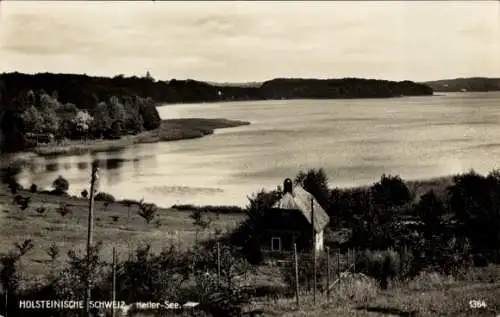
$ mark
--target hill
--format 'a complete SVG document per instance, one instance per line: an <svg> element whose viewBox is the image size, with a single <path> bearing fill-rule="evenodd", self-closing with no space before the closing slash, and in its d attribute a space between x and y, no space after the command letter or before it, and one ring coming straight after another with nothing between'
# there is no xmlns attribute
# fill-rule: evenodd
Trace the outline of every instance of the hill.
<svg viewBox="0 0 500 317"><path fill-rule="evenodd" d="M308 98L312 99L321 98L381 98L420 95L432 95L432 89L426 85L407 81L398 82L382 80L351 78L335 79L275 79L265 82L260 85L247 85L243 87L232 85L210 84L205 82L192 80L183 80L157 81L150 77L125 77L121 75L113 77L95 77L86 75L42 73L34 74L15 73L0 74L0 90L6 100L10 100L18 95L20 91L28 89L35 90L42 89L50 93L54 91L58 91L58 101L65 103L69 102L75 104L79 107L83 105L92 105L98 100L109 100L112 96L135 95L142 97L150 97L158 103L189 103L240 100L255 100Z"/></svg>
<svg viewBox="0 0 500 317"><path fill-rule="evenodd" d="M435 91L440 92L448 92L471 91L479 92L490 91L500 91L500 78L473 77L469 78L465 78L447 79L434 81L430 81L423 83L429 86Z"/></svg>

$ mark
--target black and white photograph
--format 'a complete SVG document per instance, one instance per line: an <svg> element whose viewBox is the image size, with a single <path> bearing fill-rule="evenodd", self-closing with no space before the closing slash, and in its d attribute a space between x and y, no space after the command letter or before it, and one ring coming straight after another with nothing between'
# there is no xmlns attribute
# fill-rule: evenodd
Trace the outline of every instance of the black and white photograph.
<svg viewBox="0 0 500 317"><path fill-rule="evenodd" d="M300 317L467 317L471 316L500 317L500 1L234 1L41 1L0 0L0 317L188 316L211 317L267 316Z"/></svg>

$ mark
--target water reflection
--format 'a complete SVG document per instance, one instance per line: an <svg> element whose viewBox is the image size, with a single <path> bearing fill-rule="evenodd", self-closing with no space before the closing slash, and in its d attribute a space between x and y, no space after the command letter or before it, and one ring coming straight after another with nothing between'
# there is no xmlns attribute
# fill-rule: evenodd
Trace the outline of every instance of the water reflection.
<svg viewBox="0 0 500 317"><path fill-rule="evenodd" d="M135 174L140 175L144 173L144 168L149 169L155 161L155 157L151 155L146 156L118 157L114 156L118 151L111 153L93 153L89 155L80 157L38 158L32 161L27 168L21 171L18 176L20 183L24 186L30 186L33 182L42 188L50 185L54 179L60 175L68 179L70 183L70 193L74 194L78 194L82 186L85 187L89 177L92 162L97 162L100 170L100 180L101 188L110 188L123 182L125 177L130 179L130 170L135 170ZM143 160L147 162L145 167Z"/></svg>
<svg viewBox="0 0 500 317"><path fill-rule="evenodd" d="M92 162L97 162L98 165L100 169L112 170L121 168L126 160L122 158L106 158L102 159L96 159Z"/></svg>
<svg viewBox="0 0 500 317"><path fill-rule="evenodd" d="M45 165L46 171L50 172L54 172L59 170L60 168L59 163L55 162L51 162L53 163L49 163Z"/></svg>

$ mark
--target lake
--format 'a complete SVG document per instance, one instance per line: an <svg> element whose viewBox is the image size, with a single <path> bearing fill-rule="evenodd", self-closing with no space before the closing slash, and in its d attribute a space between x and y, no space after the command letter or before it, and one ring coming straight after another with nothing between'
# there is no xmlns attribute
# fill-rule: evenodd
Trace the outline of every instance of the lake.
<svg viewBox="0 0 500 317"><path fill-rule="evenodd" d="M481 93L450 93L427 97L408 97L389 99L334 100L289 100L170 105L158 108L162 118L184 118L191 117L236 119L250 121L252 125L218 130L212 135L192 140L136 145L120 152L53 158L36 158L32 165L21 173L20 182L24 187L35 183L47 189L58 175L63 175L70 183L70 193L77 194L89 186L90 163L96 158L103 161L100 176L99 190L111 193L118 198L144 199L162 206L177 204L220 205L246 205L248 195L262 188L273 189L287 177L293 177L301 169L324 167L327 172L332 186L353 186L370 184L379 180L382 174L400 175L404 179L422 179L453 174L471 169L484 173L499 167L500 149L500 92Z"/></svg>

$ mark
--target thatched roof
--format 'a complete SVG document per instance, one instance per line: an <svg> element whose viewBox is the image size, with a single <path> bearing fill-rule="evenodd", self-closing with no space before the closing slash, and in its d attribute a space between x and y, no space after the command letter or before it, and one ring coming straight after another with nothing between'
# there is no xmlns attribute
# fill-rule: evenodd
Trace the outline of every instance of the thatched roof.
<svg viewBox="0 0 500 317"><path fill-rule="evenodd" d="M300 186L297 185L293 187L292 192L286 192L283 196L278 202L273 205L273 208L279 209L290 210L296 210L301 212L306 218L309 223L312 223L311 218L311 207L314 208L314 219L315 231L318 232L322 231L329 223L329 217L328 215L321 206L312 195ZM311 204L311 199L313 203Z"/></svg>

